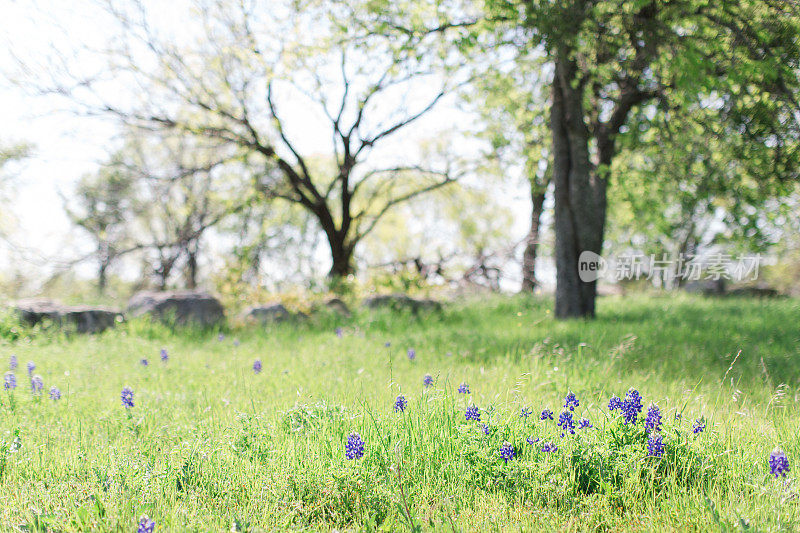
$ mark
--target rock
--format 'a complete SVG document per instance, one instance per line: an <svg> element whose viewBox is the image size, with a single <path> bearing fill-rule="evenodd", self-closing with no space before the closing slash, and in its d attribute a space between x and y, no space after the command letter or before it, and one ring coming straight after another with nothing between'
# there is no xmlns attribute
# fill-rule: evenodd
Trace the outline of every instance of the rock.
<svg viewBox="0 0 800 533"><path fill-rule="evenodd" d="M441 303L430 299L416 299L404 294L397 293L388 295L378 295L366 298L362 305L369 309L389 308L395 310L409 310L415 314L421 311L426 311L441 310Z"/></svg>
<svg viewBox="0 0 800 533"><path fill-rule="evenodd" d="M349 308L344 301L338 298L333 297L325 301L324 304L328 309L337 314L344 317L350 317L351 313Z"/></svg>
<svg viewBox="0 0 800 533"><path fill-rule="evenodd" d="M759 286L749 286L733 288L727 292L727 295L731 296L765 298L777 298L781 296L778 290L772 287L757 285Z"/></svg>
<svg viewBox="0 0 800 533"><path fill-rule="evenodd" d="M117 322L122 320L122 313L118 310L106 307L80 306L66 306L51 300L25 300L17 303L15 309L21 322L33 326L48 321L56 325L72 328L79 333L98 333L115 326Z"/></svg>
<svg viewBox="0 0 800 533"><path fill-rule="evenodd" d="M695 280L687 282L683 287L686 292L693 293L701 293L707 296L717 296L725 294L726 286L725 279L721 278L717 280L707 279L709 280Z"/></svg>
<svg viewBox="0 0 800 533"><path fill-rule="evenodd" d="M136 317L144 315L149 315L165 323L177 325L194 325L204 327L215 326L224 320L224 309L221 303L213 296L203 291L170 291L164 292L144 291L136 294L129 300L128 309L132 316Z"/></svg>
<svg viewBox="0 0 800 533"><path fill-rule="evenodd" d="M262 304L249 307L243 312L243 319L252 322L257 322L262 324L283 322L294 317L281 303L269 303L267 304Z"/></svg>

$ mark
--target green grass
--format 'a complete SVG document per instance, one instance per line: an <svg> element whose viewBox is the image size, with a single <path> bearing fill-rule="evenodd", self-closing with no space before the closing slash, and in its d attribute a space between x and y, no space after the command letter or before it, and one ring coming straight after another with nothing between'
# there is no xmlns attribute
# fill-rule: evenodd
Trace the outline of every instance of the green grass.
<svg viewBox="0 0 800 533"><path fill-rule="evenodd" d="M800 464L800 306L797 300L710 300L671 296L602 299L597 321L555 322L551 317L549 300L496 298L449 306L443 313L426 315L360 314L347 321L320 315L310 323L231 331L219 342L217 332L172 332L138 321L102 335L67 337L39 331L29 334L5 323L0 329L0 356L3 366L12 352L19 357L18 390L0 395L0 530L72 530L135 531L139 516L146 513L158 523L156 531L286 530L404 530L523 531L799 530L800 518L794 475ZM644 430L624 426L605 409L611 393L623 396L632 385L642 392L645 411L655 401L664 415L666 452L662 461L647 457ZM566 392L571 389L581 401L575 415L589 417L596 427L561 440L555 423L519 418L520 407L551 408L557 420ZM46 386L59 385L64 397L57 403L30 395L24 366L33 359ZM777 445L786 451L793 469L786 481L770 478L767 456ZM345 461L344 442L353 430L367 441L364 459ZM493 431L490 437L463 418L467 401L476 404ZM559 452L544 455L524 441L528 435L556 442ZM136 406L128 414L120 403L119 392L126 384L134 389ZM497 453L504 440L514 444L518 456L506 465ZM392 402L400 391L410 400L405 414L393 413ZM702 415L709 421L706 432L692 435L691 423ZM421 381L426 372L435 376L435 385L425 392ZM455 392L460 382L470 383L470 397ZM170 361L162 365L158 355L162 347L169 349ZM256 357L264 363L258 376L250 368ZM405 350L414 347L417 360L409 362ZM337 325L345 328L342 339L333 334Z"/></svg>

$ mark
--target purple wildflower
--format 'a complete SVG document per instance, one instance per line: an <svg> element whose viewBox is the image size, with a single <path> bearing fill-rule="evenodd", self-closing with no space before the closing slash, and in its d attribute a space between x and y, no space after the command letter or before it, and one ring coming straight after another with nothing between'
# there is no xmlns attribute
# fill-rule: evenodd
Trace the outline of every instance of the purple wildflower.
<svg viewBox="0 0 800 533"><path fill-rule="evenodd" d="M592 428L593 426L589 420L585 418L581 418L578 423L578 429L583 429Z"/></svg>
<svg viewBox="0 0 800 533"><path fill-rule="evenodd" d="M16 356L17 355L11 355L9 361L9 367L11 371L15 370L18 366L18 360Z"/></svg>
<svg viewBox="0 0 800 533"><path fill-rule="evenodd" d="M394 404L394 412L404 412L408 402L407 401L404 395L401 394L396 397Z"/></svg>
<svg viewBox="0 0 800 533"><path fill-rule="evenodd" d="M529 445L533 445L539 441L540 440L539 437L534 438L533 436L528 436L530 437L527 437L526 441Z"/></svg>
<svg viewBox="0 0 800 533"><path fill-rule="evenodd" d="M338 338L342 338L343 336L343 330L340 326L335 329L335 333Z"/></svg>
<svg viewBox="0 0 800 533"><path fill-rule="evenodd" d="M9 371L5 373L4 378L4 388L7 390L15 389L17 386L17 382L15 374Z"/></svg>
<svg viewBox="0 0 800 533"><path fill-rule="evenodd" d="M662 416L658 407L654 403L649 407L647 416L644 423L646 431L649 432L659 431L662 423Z"/></svg>
<svg viewBox="0 0 800 533"><path fill-rule="evenodd" d="M575 434L575 428L574 424L573 413L570 411L564 410L560 415L558 423L558 426L562 428L561 437L564 437L565 433Z"/></svg>
<svg viewBox="0 0 800 533"><path fill-rule="evenodd" d="M480 412L477 406L472 405L466 408L465 415L466 420L480 421Z"/></svg>
<svg viewBox="0 0 800 533"><path fill-rule="evenodd" d="M260 359L256 359L252 364L252 368L255 374L259 374L262 370L262 363Z"/></svg>
<svg viewBox="0 0 800 533"><path fill-rule="evenodd" d="M508 442L504 442L500 448L499 453L500 457L507 463L515 457L516 453L513 446Z"/></svg>
<svg viewBox="0 0 800 533"><path fill-rule="evenodd" d="M548 419L553 420L553 413L550 409L545 409L541 412L540 416L540 420L544 421Z"/></svg>
<svg viewBox="0 0 800 533"><path fill-rule="evenodd" d="M465 394L470 394L469 384L465 383L461 383L458 388L458 393Z"/></svg>
<svg viewBox="0 0 800 533"><path fill-rule="evenodd" d="M788 459L785 453L780 448L776 448L770 453L769 460L770 472L777 478L781 476L785 477L787 473L790 469Z"/></svg>
<svg viewBox="0 0 800 533"><path fill-rule="evenodd" d="M388 341L384 343L384 347L389 348L391 346L391 342Z"/></svg>
<svg viewBox="0 0 800 533"><path fill-rule="evenodd" d="M545 453L551 453L555 452L559 449L558 448L554 443L550 442L546 442L541 446L541 451Z"/></svg>
<svg viewBox="0 0 800 533"><path fill-rule="evenodd" d="M481 428L485 435L490 435L491 429L487 424L483 423L482 425L481 423Z"/></svg>
<svg viewBox="0 0 800 533"><path fill-rule="evenodd" d="M166 349L162 348L160 352L160 357L161 361L165 363L168 361L169 357L168 352Z"/></svg>
<svg viewBox="0 0 800 533"><path fill-rule="evenodd" d="M140 365L146 367L149 365L149 361L145 358L142 358L140 361Z"/></svg>
<svg viewBox="0 0 800 533"><path fill-rule="evenodd" d="M663 436L659 433L652 433L647 442L648 453L646 454L650 457L657 457L659 458L663 456L664 451Z"/></svg>
<svg viewBox="0 0 800 533"><path fill-rule="evenodd" d="M531 415L533 411L525 407L522 407L520 413L520 417L522 418L526 418L526 419Z"/></svg>
<svg viewBox="0 0 800 533"><path fill-rule="evenodd" d="M626 424L636 424L637 418L643 407L641 399L641 396L637 390L631 388L626 395L622 408L622 413Z"/></svg>
<svg viewBox="0 0 800 533"><path fill-rule="evenodd" d="M434 384L434 380L431 374L426 374L423 378L423 384L426 388L430 387Z"/></svg>
<svg viewBox="0 0 800 533"><path fill-rule="evenodd" d="M33 361L29 361L26 366L27 366L27 371L30 376L36 367L36 366Z"/></svg>
<svg viewBox="0 0 800 533"><path fill-rule="evenodd" d="M410 361L413 361L416 357L416 353L415 349L411 348L410 347L407 351L407 356Z"/></svg>
<svg viewBox="0 0 800 533"><path fill-rule="evenodd" d="M700 433L704 431L706 427L706 423L704 419L703 418L699 418L697 419L696 419L693 425L693 433L697 434Z"/></svg>
<svg viewBox="0 0 800 533"><path fill-rule="evenodd" d="M348 437L345 447L345 457L350 460L359 459L364 456L364 442L358 432L352 432Z"/></svg>
<svg viewBox="0 0 800 533"><path fill-rule="evenodd" d="M218 336L218 341L220 342L224 341L225 337L226 336L222 333L219 333Z"/></svg>
<svg viewBox="0 0 800 533"><path fill-rule="evenodd" d="M60 400L61 396L61 392L59 388L55 386L54 386L50 388L49 397L50 399L55 401Z"/></svg>
<svg viewBox="0 0 800 533"><path fill-rule="evenodd" d="M570 391L565 398L565 402L564 407L569 410L573 412L575 408L579 406L579 401L574 393Z"/></svg>
<svg viewBox="0 0 800 533"><path fill-rule="evenodd" d="M157 524L146 515L142 515L139 522L138 526L137 533L153 533L156 525Z"/></svg>
<svg viewBox="0 0 800 533"><path fill-rule="evenodd" d="M618 396L614 395L609 399L608 409L611 411L617 410L617 409L621 410L623 407L623 402Z"/></svg>
<svg viewBox="0 0 800 533"><path fill-rule="evenodd" d="M234 339L233 344L234 347L239 347L240 345L240 341L237 337L237 339Z"/></svg>
<svg viewBox="0 0 800 533"><path fill-rule="evenodd" d="M37 374L31 378L31 390L33 394L37 394L41 392L44 386L43 380L41 376Z"/></svg>
<svg viewBox="0 0 800 533"><path fill-rule="evenodd" d="M122 389L121 394L121 401L123 406L127 409L134 407L134 393L131 388L126 386Z"/></svg>

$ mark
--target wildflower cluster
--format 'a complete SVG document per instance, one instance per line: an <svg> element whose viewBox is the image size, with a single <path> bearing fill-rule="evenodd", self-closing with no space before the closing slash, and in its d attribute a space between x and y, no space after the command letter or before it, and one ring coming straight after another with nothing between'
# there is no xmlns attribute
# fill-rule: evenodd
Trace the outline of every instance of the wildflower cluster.
<svg viewBox="0 0 800 533"><path fill-rule="evenodd" d="M660 429L662 422L662 417L659 408L654 404L649 407L647 416L645 422L645 430L649 433L660 431Z"/></svg>
<svg viewBox="0 0 800 533"><path fill-rule="evenodd" d="M404 412L408 403L404 395L401 394L396 397L394 404L394 412Z"/></svg>
<svg viewBox="0 0 800 533"><path fill-rule="evenodd" d="M480 412L477 406L472 405L472 406L467 407L465 414L465 418L469 421L469 420L480 421Z"/></svg>
<svg viewBox="0 0 800 533"><path fill-rule="evenodd" d="M566 433L575 434L575 428L573 416L572 412L565 410L559 415L558 425L562 430L561 436L564 437Z"/></svg>
<svg viewBox="0 0 800 533"><path fill-rule="evenodd" d="M776 448L770 453L769 460L770 472L777 478L781 476L785 477L787 473L790 469L788 459L785 453L780 448Z"/></svg>
<svg viewBox="0 0 800 533"><path fill-rule="evenodd" d="M345 447L345 455L347 459L352 460L361 458L364 454L364 449L365 445L359 433L353 431L348 437Z"/></svg>
<svg viewBox="0 0 800 533"><path fill-rule="evenodd" d="M124 408L129 409L134 407L134 394L131 388L126 386L122 389L121 394L121 401Z"/></svg>
<svg viewBox="0 0 800 533"><path fill-rule="evenodd" d="M431 374L426 374L423 378L423 384L425 388L431 387L434 383L434 380Z"/></svg>
<svg viewBox="0 0 800 533"><path fill-rule="evenodd" d="M508 442L504 442L500 449L499 454L501 458L507 463L515 457L516 453L514 447Z"/></svg>
<svg viewBox="0 0 800 533"><path fill-rule="evenodd" d="M540 420L544 421L548 419L553 420L553 413L550 409L545 409L541 412L540 416Z"/></svg>

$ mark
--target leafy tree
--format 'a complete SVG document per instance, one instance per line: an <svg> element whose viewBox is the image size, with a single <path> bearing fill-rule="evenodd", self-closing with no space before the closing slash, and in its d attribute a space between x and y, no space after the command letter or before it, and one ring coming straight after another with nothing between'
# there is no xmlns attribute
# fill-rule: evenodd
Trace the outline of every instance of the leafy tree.
<svg viewBox="0 0 800 533"><path fill-rule="evenodd" d="M615 179L625 182L624 168L615 176L613 165L622 148L621 137L638 136L644 124L660 110L673 114L701 113L694 125L726 147L725 151L756 180L792 180L798 177L798 138L800 134L797 93L800 58L800 18L797 7L789 3L760 0L710 2L703 0L613 0L486 0L487 14L502 27L521 27L529 33L528 47L540 49L552 69L550 120L552 138L557 280L556 317L594 316L597 281L581 281L578 260L584 252L601 253L605 234L609 181Z"/></svg>
<svg viewBox="0 0 800 533"><path fill-rule="evenodd" d="M438 35L374 34L357 24L362 2L263 1L199 1L184 26L191 38L179 41L160 31L158 22L142 0L119 2L110 0L107 8L119 25L120 36L106 57L115 76L148 95L144 100L124 91L110 96L101 76L81 79L79 84L59 83L50 89L85 104L92 111L115 115L127 124L215 141L241 153L255 173L257 187L264 199L278 199L299 205L315 218L330 247L332 277L353 274L355 247L393 207L455 181L464 172L447 158L424 162L404 148L391 153L379 150L432 111L461 80L457 74L458 58L440 52ZM327 131L331 150L324 156L332 163L323 170L309 164L319 154L311 153L305 140L320 122ZM61 77L69 80L68 66Z"/></svg>

